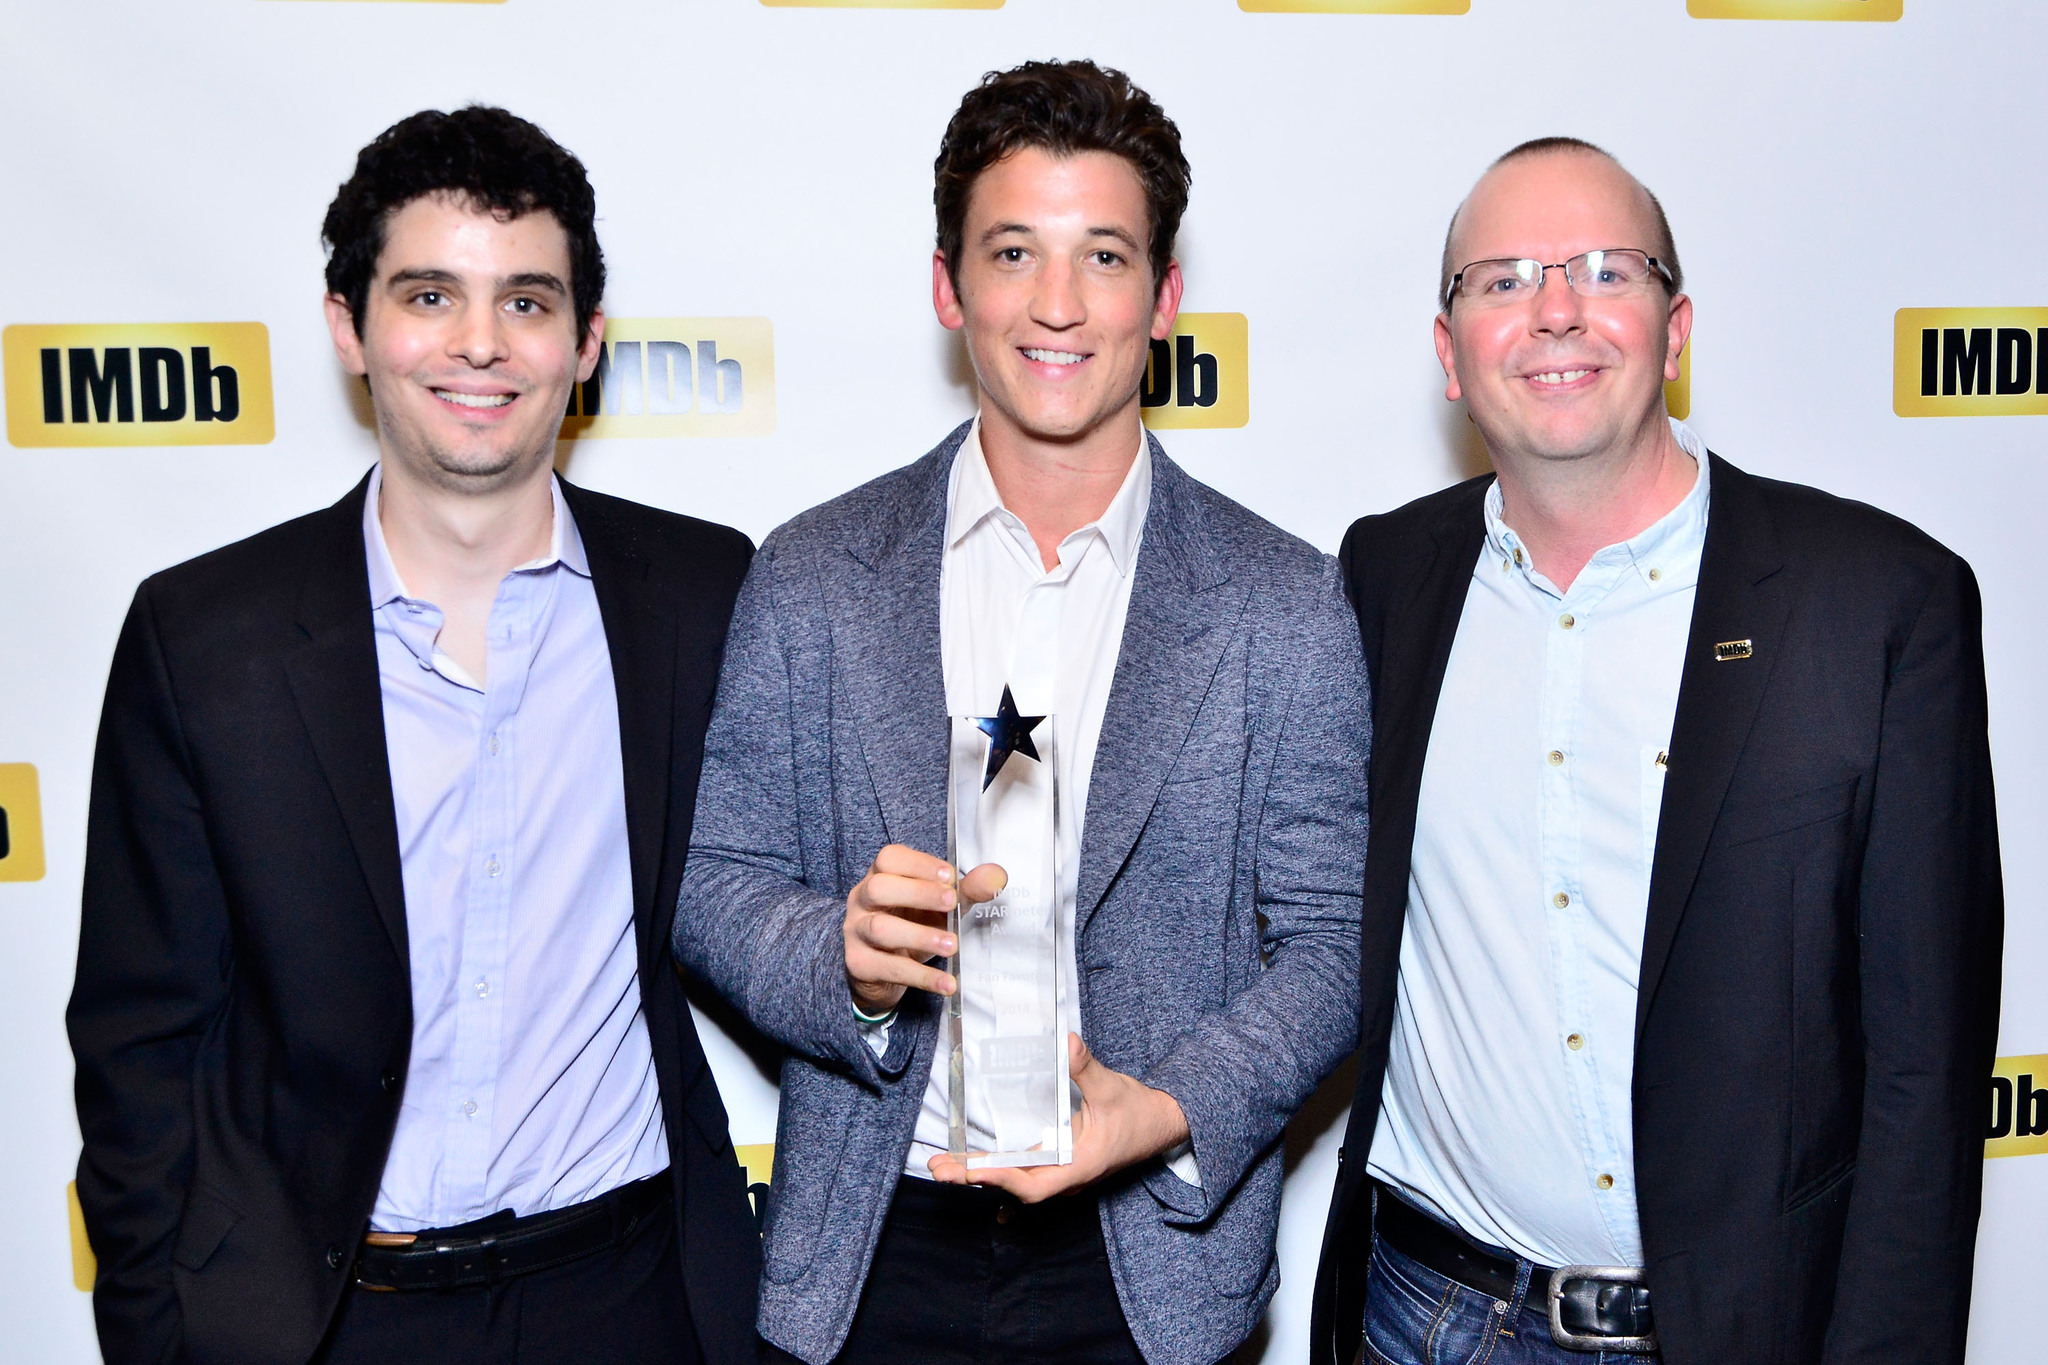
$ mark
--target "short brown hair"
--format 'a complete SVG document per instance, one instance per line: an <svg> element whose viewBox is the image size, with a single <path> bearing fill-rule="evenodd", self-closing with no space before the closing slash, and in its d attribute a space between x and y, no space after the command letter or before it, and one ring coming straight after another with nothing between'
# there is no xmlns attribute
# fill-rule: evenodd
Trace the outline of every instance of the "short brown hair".
<svg viewBox="0 0 2048 1365"><path fill-rule="evenodd" d="M1031 61L1005 72L988 72L980 84L966 95L948 125L934 167L938 247L956 281L971 190L980 173L1018 151L1035 146L1058 158L1096 150L1125 158L1136 171L1147 201L1150 238L1147 249L1155 284L1164 279L1187 203L1191 178L1177 128L1150 96L1121 72L1085 61Z"/></svg>
<svg viewBox="0 0 2048 1365"><path fill-rule="evenodd" d="M1558 152L1584 152L1605 158L1633 180L1645 195L1651 208L1656 238L1651 252L1669 272L1669 292L1674 296L1683 290L1683 274L1668 220L1657 196L1631 174L1611 153L1591 142L1568 136L1548 136L1524 142L1504 153L1489 165L1488 172L1510 162L1530 156ZM1451 256L1452 237L1463 206L1462 201L1446 230L1441 263L1439 297L1440 311L1449 312L1453 276L1458 269Z"/></svg>

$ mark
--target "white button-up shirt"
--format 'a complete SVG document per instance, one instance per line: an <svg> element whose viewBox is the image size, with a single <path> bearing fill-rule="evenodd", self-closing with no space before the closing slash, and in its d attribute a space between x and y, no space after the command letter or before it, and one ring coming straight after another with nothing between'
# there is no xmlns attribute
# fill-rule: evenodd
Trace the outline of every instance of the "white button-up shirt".
<svg viewBox="0 0 2048 1365"><path fill-rule="evenodd" d="M1101 517L1062 540L1057 565L1047 570L1025 523L1003 505L981 450L978 421L955 457L950 475L941 582L941 653L949 715L993 716L1007 684L1021 713L1055 717L1058 777L1056 910L1060 928L1060 1006L1065 1030L1080 1033L1074 942L1079 867L1092 766L1118 660L1151 488L1151 461L1142 435L1129 473ZM928 1159L949 1149L949 1105L944 1070L933 1067L904 1171L929 1179ZM886 1026L868 1030L872 1047L886 1047ZM1198 1184L1189 1152L1176 1172Z"/></svg>
<svg viewBox="0 0 2048 1365"><path fill-rule="evenodd" d="M414 1033L400 1111L371 1224L389 1232L449 1226L508 1209L523 1215L565 1207L667 1167L669 1155L639 986L617 705L610 655L583 545L558 484L553 487L553 539L547 556L515 568L502 579L487 622L487 682L480 684L436 645L443 612L408 591L390 557L378 517L381 467L369 482L363 529L406 910Z"/></svg>
<svg viewBox="0 0 2048 1365"><path fill-rule="evenodd" d="M1390 1060L1369 1170L1479 1240L1548 1266L1642 1264L1632 1148L1631 1082L1638 979L1665 767L1709 510L1707 453L1694 432L1673 421L1677 441L1700 465L1694 487L1677 507L1631 540L1599 550L1565 592L1548 580L1502 515L1498 483L1485 501L1486 533L1450 655L1421 780Z"/></svg>

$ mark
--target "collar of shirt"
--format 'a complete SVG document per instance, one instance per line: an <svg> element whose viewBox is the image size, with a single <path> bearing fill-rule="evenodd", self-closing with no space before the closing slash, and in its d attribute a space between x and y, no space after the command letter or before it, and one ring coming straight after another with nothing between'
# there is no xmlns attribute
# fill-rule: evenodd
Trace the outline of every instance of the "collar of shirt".
<svg viewBox="0 0 2048 1365"><path fill-rule="evenodd" d="M391 557L379 516L382 475L381 461L372 469L364 503L363 528L372 612L382 612L405 647L425 667L434 668L452 680L479 692L483 690L458 663L435 646L444 619L440 607L409 592ZM552 524L549 551L543 556L514 567L512 573L537 573L559 564L586 579L591 578L585 547L562 493L559 479L550 473ZM399 610L383 610L395 603Z"/></svg>
<svg viewBox="0 0 2048 1365"><path fill-rule="evenodd" d="M954 464L946 533L947 548L955 548L980 526L993 523L1005 530L1004 540L1036 574L1070 574L1078 564L1088 542L1100 540L1120 575L1127 575L1135 563L1149 501L1152 474L1148 445L1141 432L1137 455L1117 492L1099 519L1069 534L1060 544L1060 563L1054 570L1045 569L1028 527L1004 505L989 470L979 438L981 420L978 413L973 428L960 448Z"/></svg>
<svg viewBox="0 0 2048 1365"><path fill-rule="evenodd" d="M1694 431L1675 418L1670 420L1675 441L1697 462L1697 478L1684 499L1668 513L1636 536L1597 551L1567 591L1561 591L1539 571L1514 530L1503 521L1503 497L1498 480L1488 490L1483 508L1489 559L1499 561L1504 571L1517 572L1527 584L1553 598L1586 607L1606 596L1623 577L1633 576L1653 591L1672 591L1692 588L1696 583L1710 505L1710 474L1707 448Z"/></svg>

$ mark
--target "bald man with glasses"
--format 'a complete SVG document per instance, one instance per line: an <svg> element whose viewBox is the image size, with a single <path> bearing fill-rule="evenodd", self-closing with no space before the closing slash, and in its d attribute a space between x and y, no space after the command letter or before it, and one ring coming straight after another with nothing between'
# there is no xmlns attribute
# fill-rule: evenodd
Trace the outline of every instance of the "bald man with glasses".
<svg viewBox="0 0 2048 1365"><path fill-rule="evenodd" d="M1316 1293L1316 1363L1788 1365L1962 1362L1981 1180L1985 1087L1996 1039L2003 911L1976 583L1967 564L1903 520L1814 490L1744 474L1664 409L1693 318L1667 220L1656 199L1605 152L1573 139L1546 139L1511 150L1483 176L1452 220L1435 338L1451 401L1464 400L1497 471L1352 526L1342 555L1374 684L1360 1069Z"/></svg>

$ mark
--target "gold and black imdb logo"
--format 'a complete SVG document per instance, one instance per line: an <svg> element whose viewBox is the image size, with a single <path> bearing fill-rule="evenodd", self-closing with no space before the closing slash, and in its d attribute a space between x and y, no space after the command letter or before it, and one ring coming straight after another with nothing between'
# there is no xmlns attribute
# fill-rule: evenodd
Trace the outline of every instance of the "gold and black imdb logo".
<svg viewBox="0 0 2048 1365"><path fill-rule="evenodd" d="M1142 419L1149 428L1160 429L1245 427L1249 419L1248 364L1248 322L1242 313L1181 313L1171 337L1150 341L1150 356L1140 396Z"/></svg>
<svg viewBox="0 0 2048 1365"><path fill-rule="evenodd" d="M1899 309L1895 315L1894 411L1902 417L2048 414L2048 320L2048 308L1936 309Z"/></svg>
<svg viewBox="0 0 2048 1365"><path fill-rule="evenodd" d="M1239 0L1239 8L1246 12L1281 13L1326 13L1420 15L1462 15L1470 12L1470 0Z"/></svg>
<svg viewBox="0 0 2048 1365"><path fill-rule="evenodd" d="M46 874L38 776L34 765L26 763L0 763L0 882L26 882L39 880Z"/></svg>
<svg viewBox="0 0 2048 1365"><path fill-rule="evenodd" d="M1898 21L1902 16L1904 0L1688 0L1688 12L1691 17L1718 19L1852 21Z"/></svg>
<svg viewBox="0 0 2048 1365"><path fill-rule="evenodd" d="M263 444L274 439L274 421L267 327L260 323L173 323L169 324L12 325L0 333L0 354L4 354L5 402L9 442L17 447Z"/></svg>
<svg viewBox="0 0 2048 1365"><path fill-rule="evenodd" d="M743 318L607 319L599 365L589 380L576 386L561 432L563 438L735 436L763 436L775 431L774 331L768 318Z"/></svg>
<svg viewBox="0 0 2048 1365"><path fill-rule="evenodd" d="M2048 1153L2048 1054L1997 1058L1990 1086L1990 1109L1985 1152L1987 1158Z"/></svg>

